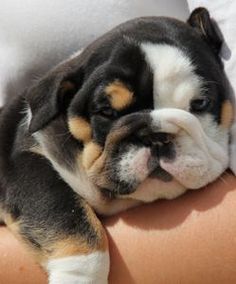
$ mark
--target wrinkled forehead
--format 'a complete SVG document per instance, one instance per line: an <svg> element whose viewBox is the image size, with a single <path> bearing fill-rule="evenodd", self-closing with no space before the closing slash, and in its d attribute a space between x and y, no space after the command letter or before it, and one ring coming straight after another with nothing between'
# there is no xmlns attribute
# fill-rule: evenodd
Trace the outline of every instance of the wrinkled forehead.
<svg viewBox="0 0 236 284"><path fill-rule="evenodd" d="M187 110L189 109L189 105L191 100L199 95L204 86L201 77L195 72L193 63L192 63L190 58L179 48L171 45L163 44L142 43L141 48L150 67L153 73L153 88L154 108L166 108L171 107Z"/></svg>
<svg viewBox="0 0 236 284"><path fill-rule="evenodd" d="M133 68L133 72L136 72L135 80L123 80L122 68L127 66L122 66L122 59L120 63L120 74L119 72L113 76L109 74L110 79L107 84L106 88L104 88L105 92L94 94L94 100L96 103L104 98L109 98L112 107L116 109L122 109L131 105L131 102L137 102L144 98L149 100L151 96L154 103L153 108L178 108L186 110L189 110L189 106L192 99L198 97L204 89L208 86L202 75L198 74L196 64L192 62L191 58L183 50L176 46L167 44L159 43L142 42L142 43L135 47L136 61L142 62L142 66L139 70L131 61L132 61L128 56L127 59L126 64ZM130 94L130 89L132 92L132 100Z"/></svg>

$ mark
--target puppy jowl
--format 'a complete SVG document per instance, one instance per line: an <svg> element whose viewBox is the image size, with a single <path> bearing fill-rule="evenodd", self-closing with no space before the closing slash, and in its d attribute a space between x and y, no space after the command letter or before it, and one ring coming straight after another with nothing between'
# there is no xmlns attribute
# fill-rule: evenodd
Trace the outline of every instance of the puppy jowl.
<svg viewBox="0 0 236 284"><path fill-rule="evenodd" d="M139 18L120 25L93 43L81 53L65 61L56 67L33 85L22 95L5 107L1 114L0 129L1 136L0 147L1 182L4 186L4 193L0 192L0 217L36 257L39 263L48 271L50 283L107 283L109 268L108 244L105 231L95 213L109 215L143 203L162 198L175 198L189 189L197 189L215 180L228 166L228 136L233 114L231 103L228 96L228 86L219 56L221 41L206 9L201 8L193 12L186 24L174 19L161 17ZM153 183L152 187L143 188L151 179Z"/></svg>

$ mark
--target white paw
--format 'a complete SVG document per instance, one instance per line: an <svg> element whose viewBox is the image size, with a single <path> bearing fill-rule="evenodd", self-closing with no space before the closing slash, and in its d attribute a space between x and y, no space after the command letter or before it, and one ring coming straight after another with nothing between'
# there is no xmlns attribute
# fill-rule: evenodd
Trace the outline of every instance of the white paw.
<svg viewBox="0 0 236 284"><path fill-rule="evenodd" d="M109 252L104 252L98 251L87 255L83 255L71 256L58 259L51 260L48 262L47 269L49 273L49 284L108 284L109 262Z"/></svg>

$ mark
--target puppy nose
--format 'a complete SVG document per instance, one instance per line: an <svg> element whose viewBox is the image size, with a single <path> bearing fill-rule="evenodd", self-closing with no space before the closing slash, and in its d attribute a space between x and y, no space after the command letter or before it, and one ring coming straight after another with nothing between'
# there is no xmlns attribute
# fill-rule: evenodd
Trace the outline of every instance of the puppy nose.
<svg viewBox="0 0 236 284"><path fill-rule="evenodd" d="M161 146L169 144L173 139L173 135L168 133L160 132L153 132L149 129L147 128L143 128L145 129L140 129L137 134L138 137L141 142L146 146L153 147L157 146Z"/></svg>

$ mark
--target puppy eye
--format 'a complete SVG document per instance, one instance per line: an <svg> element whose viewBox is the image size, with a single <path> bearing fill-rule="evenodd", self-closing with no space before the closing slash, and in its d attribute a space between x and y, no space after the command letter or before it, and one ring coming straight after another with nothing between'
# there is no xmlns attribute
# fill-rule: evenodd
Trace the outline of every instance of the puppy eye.
<svg viewBox="0 0 236 284"><path fill-rule="evenodd" d="M102 110L101 109L100 113L105 116L109 117L113 116L113 110L110 108L106 108Z"/></svg>
<svg viewBox="0 0 236 284"><path fill-rule="evenodd" d="M191 102L191 111L195 112L206 111L208 108L210 104L210 99L206 97L202 98L196 99Z"/></svg>
<svg viewBox="0 0 236 284"><path fill-rule="evenodd" d="M99 111L99 114L105 117L109 118L113 118L117 117L117 112L111 108L109 107L107 107Z"/></svg>

